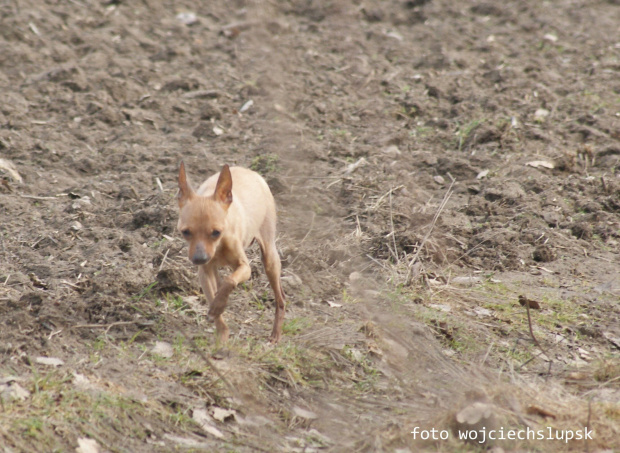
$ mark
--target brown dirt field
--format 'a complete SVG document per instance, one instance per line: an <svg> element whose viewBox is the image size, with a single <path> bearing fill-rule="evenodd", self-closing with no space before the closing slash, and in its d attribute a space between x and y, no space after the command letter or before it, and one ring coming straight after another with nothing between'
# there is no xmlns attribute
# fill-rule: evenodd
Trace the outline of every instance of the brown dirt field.
<svg viewBox="0 0 620 453"><path fill-rule="evenodd" d="M620 4L617 0L488 2L479 0L257 1L171 1L26 0L0 2L0 346L0 442L5 452L72 451L87 437L109 452L198 451L481 451L456 439L424 442L410 433L415 427L451 430L456 412L474 402L485 402L504 429L594 429L593 440L496 441L494 451L618 451L620 434ZM284 339L274 348L266 343L273 318L273 299L256 249L252 249L252 280L234 292L226 312L233 340L218 348L186 246L176 229L176 177L182 159L195 185L227 164L251 167L265 176L278 203L278 243L288 301ZM541 305L528 315L520 295ZM63 364L47 365L40 357L60 359Z"/></svg>

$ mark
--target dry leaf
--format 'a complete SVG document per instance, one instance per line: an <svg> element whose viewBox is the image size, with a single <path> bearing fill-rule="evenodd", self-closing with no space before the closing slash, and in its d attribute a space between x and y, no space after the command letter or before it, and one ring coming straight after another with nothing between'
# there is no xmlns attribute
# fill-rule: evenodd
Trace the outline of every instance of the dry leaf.
<svg viewBox="0 0 620 453"><path fill-rule="evenodd" d="M549 411L539 406L535 405L530 405L527 409L527 413L531 415L538 415L544 417L556 418L556 415Z"/></svg>
<svg viewBox="0 0 620 453"><path fill-rule="evenodd" d="M12 162L5 159L0 159L0 170L2 170L6 172L14 181L21 184L23 182L22 178L18 172L17 171L15 166Z"/></svg>
<svg viewBox="0 0 620 453"><path fill-rule="evenodd" d="M526 163L525 165L537 168L541 167L551 169L555 168L555 166L553 162L539 160L541 161L531 161Z"/></svg>
<svg viewBox="0 0 620 453"><path fill-rule="evenodd" d="M250 109L253 106L254 102L253 100L248 100L248 101L244 103L242 107L239 109L239 113L243 113Z"/></svg>
<svg viewBox="0 0 620 453"><path fill-rule="evenodd" d="M96 441L96 440L88 438L78 438L78 445L79 445L76 449L76 453L100 453L100 448Z"/></svg>
<svg viewBox="0 0 620 453"><path fill-rule="evenodd" d="M294 415L301 418L308 419L308 420L315 419L318 417L314 412L307 410L301 408L297 406L296 405L293 409L293 411Z"/></svg>
<svg viewBox="0 0 620 453"><path fill-rule="evenodd" d="M522 295L520 295L519 298L519 302L521 306L526 306L526 304L530 307L528 308L540 310L541 308L540 303L534 300L529 299Z"/></svg>
<svg viewBox="0 0 620 453"><path fill-rule="evenodd" d="M13 400L24 401L30 396L30 392L19 385L17 382L12 381L7 383L0 383L0 400Z"/></svg>
<svg viewBox="0 0 620 453"><path fill-rule="evenodd" d="M61 359L49 357L36 357L35 362L43 365L54 366L59 366L64 365L64 361L61 360Z"/></svg>
<svg viewBox="0 0 620 453"><path fill-rule="evenodd" d="M453 284L472 285L477 284L482 282L482 278L481 277L473 276L460 276L452 278L450 282Z"/></svg>
<svg viewBox="0 0 620 453"><path fill-rule="evenodd" d="M480 317L488 317L493 315L493 313L491 310L481 307L476 307L474 310L475 314Z"/></svg>
<svg viewBox="0 0 620 453"><path fill-rule="evenodd" d="M224 422L237 419L236 418L236 412L233 410L229 409L225 409L218 407L214 406L213 409L213 418L221 422Z"/></svg>
<svg viewBox="0 0 620 453"><path fill-rule="evenodd" d="M194 409L192 412L192 417L201 428L207 433L212 435L217 438L223 438L224 434L217 428L212 424L212 419L209 415L205 409Z"/></svg>

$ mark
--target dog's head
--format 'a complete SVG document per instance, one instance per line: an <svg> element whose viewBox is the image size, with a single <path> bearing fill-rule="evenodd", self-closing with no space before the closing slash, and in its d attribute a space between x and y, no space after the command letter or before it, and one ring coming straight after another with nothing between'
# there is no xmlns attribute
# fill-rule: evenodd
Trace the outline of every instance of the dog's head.
<svg viewBox="0 0 620 453"><path fill-rule="evenodd" d="M186 175L184 163L181 162L178 181L179 191L177 196L180 212L177 228L189 244L189 259L196 265L203 265L212 259L225 232L228 208L232 202L232 177L228 165L224 165L219 175L214 194L206 197L200 196L193 191Z"/></svg>

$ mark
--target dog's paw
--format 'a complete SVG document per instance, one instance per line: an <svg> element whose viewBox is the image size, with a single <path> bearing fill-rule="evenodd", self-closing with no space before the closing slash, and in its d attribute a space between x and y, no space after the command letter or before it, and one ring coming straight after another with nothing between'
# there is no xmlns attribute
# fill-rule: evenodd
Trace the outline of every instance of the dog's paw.
<svg viewBox="0 0 620 453"><path fill-rule="evenodd" d="M282 333L272 333L269 339L269 342L274 345L278 343L280 340L282 335L280 334Z"/></svg>
<svg viewBox="0 0 620 453"><path fill-rule="evenodd" d="M227 298L223 301L218 301L221 303L216 303L218 302L217 297L215 298L208 312L208 319L213 320L219 316L224 312L227 300Z"/></svg>

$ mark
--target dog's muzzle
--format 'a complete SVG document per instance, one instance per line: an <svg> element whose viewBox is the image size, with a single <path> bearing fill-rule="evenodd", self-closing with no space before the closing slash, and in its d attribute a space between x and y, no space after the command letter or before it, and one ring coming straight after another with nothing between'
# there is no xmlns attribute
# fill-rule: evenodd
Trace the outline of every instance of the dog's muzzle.
<svg viewBox="0 0 620 453"><path fill-rule="evenodd" d="M210 259L210 257L206 252L203 247L197 246L195 250L193 255L191 256L191 260L194 265L201 265L207 263Z"/></svg>

